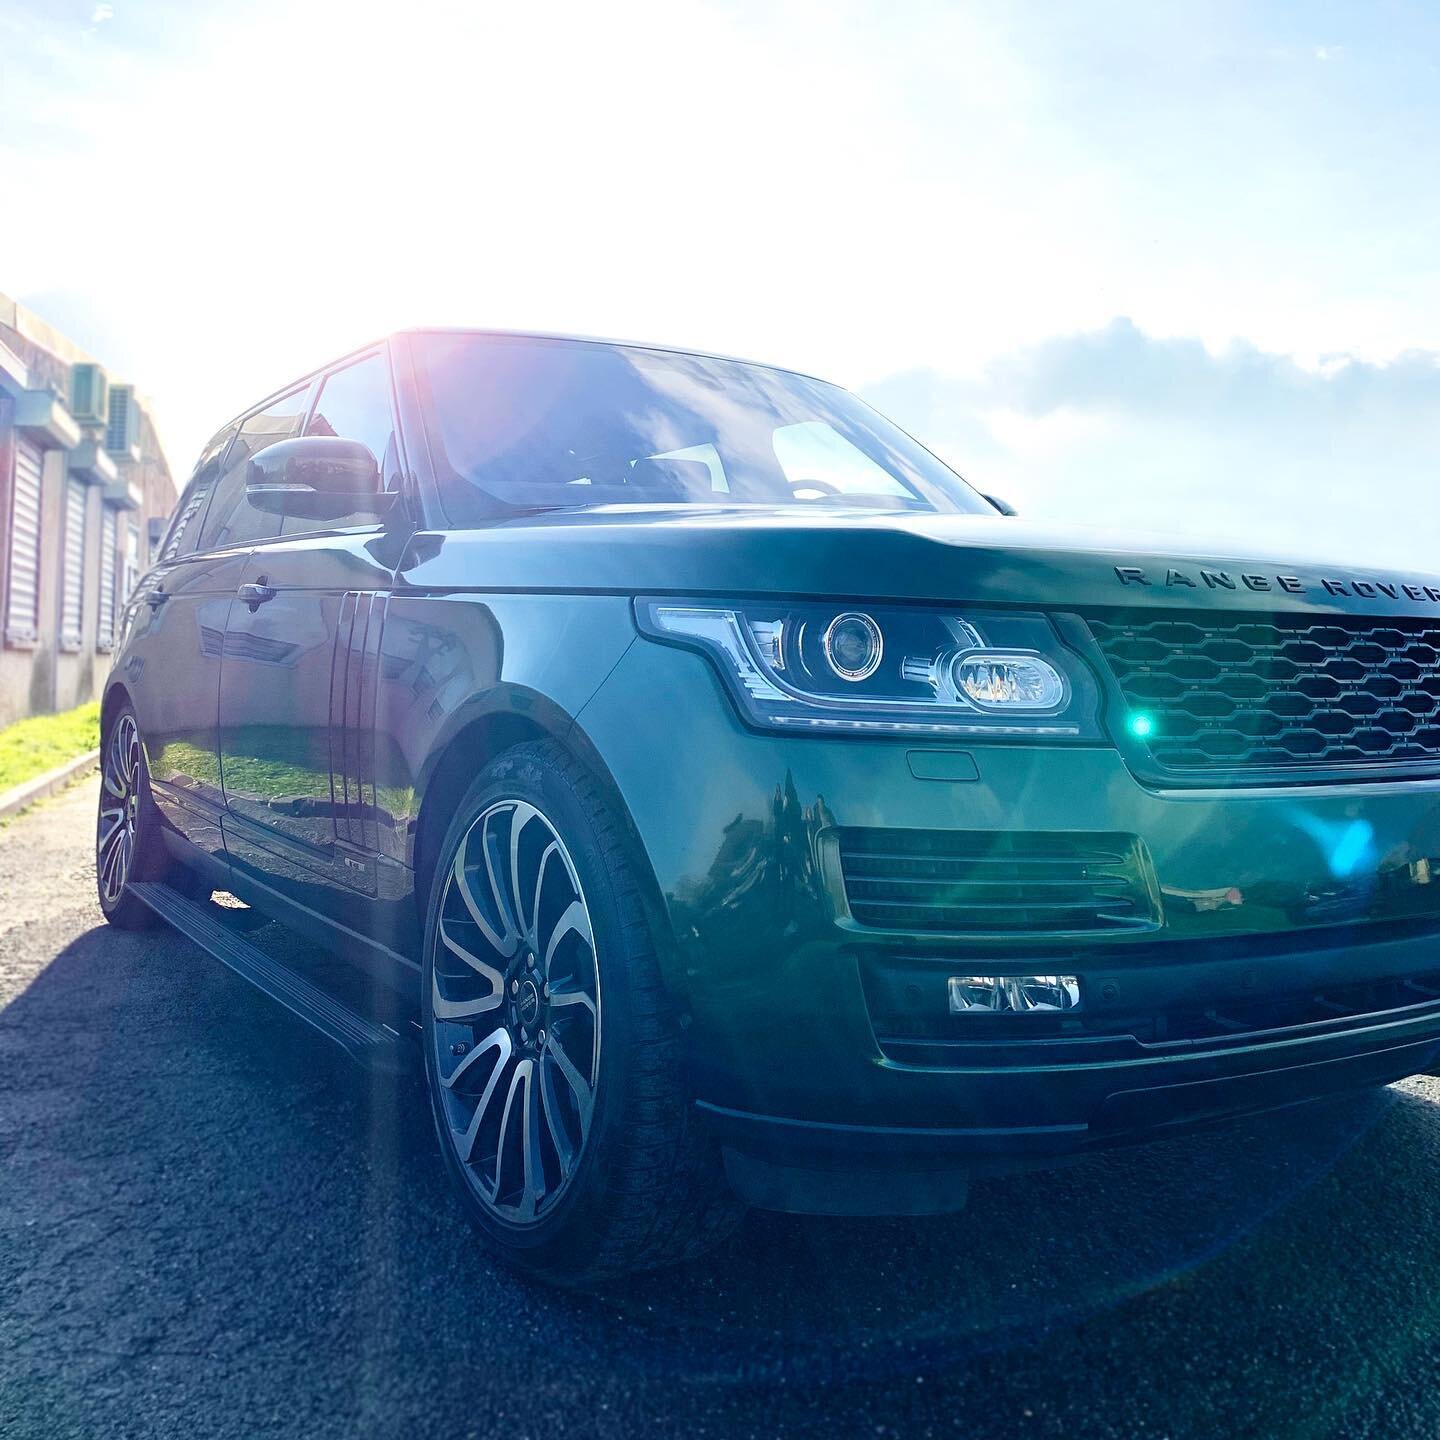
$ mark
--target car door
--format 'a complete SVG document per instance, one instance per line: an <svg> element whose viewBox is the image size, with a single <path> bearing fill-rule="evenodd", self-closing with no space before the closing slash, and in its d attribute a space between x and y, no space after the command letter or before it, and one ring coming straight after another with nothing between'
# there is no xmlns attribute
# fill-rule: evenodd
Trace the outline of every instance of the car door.
<svg viewBox="0 0 1440 1440"><path fill-rule="evenodd" d="M135 592L122 676L136 713L156 805L168 824L205 852L223 858L224 848L220 820L224 805L218 758L217 713L222 644L230 604L243 571L244 552L210 550L204 543L203 532L211 498L238 428L238 422L219 432L205 448L161 544L158 559Z"/></svg>
<svg viewBox="0 0 1440 1440"><path fill-rule="evenodd" d="M357 928L357 905L385 900L393 887L378 867L374 796L374 707L381 639L398 550L395 530L411 528L398 508L388 516L369 511L326 522L286 513L277 533L252 547L225 636L220 689L220 747L225 796L227 849L236 868L302 906ZM323 374L305 432L359 440L371 449L397 502L401 469L388 355L382 347Z"/></svg>

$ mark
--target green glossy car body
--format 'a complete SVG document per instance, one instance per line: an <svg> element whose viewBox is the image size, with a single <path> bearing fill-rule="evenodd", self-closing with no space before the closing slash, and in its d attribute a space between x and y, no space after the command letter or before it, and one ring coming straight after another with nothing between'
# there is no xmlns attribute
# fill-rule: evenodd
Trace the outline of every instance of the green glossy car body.
<svg viewBox="0 0 1440 1440"><path fill-rule="evenodd" d="M952 478L956 504L873 503L825 480L805 504L713 492L580 497L456 506L455 435L439 436L421 335L400 335L371 350L389 375L382 459L383 510L232 541L203 533L239 422L207 451L162 559L134 600L105 706L133 705L170 852L236 893L344 951L414 998L437 862L462 795L485 766L517 744L554 743L591 777L621 833L683 1055L686 1098L743 1199L788 1209L908 1212L953 1206L976 1168L1026 1162L1433 1069L1440 1046L1440 592L1433 578L1242 555L1170 541L1052 529L1007 516ZM774 633L873 613L886 642L944 618L959 653L1042 656L1065 696L1038 711L965 708L951 652L903 657L947 702L901 698L895 720L846 696L902 672L898 651L869 679L785 691L783 720L764 718ZM695 615L736 614L750 680L693 628ZM675 436L691 486L723 432ZM320 373L290 407L310 434L326 399ZM1044 642L1008 649L985 638L1024 623ZM542 464L547 449L529 432L506 437L507 464L528 443ZM864 420L845 437L888 464Z"/></svg>

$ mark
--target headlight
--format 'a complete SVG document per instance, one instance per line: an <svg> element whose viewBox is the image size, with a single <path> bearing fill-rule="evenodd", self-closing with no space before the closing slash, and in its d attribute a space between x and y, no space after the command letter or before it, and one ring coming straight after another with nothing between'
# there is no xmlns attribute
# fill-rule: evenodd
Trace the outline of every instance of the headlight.
<svg viewBox="0 0 1440 1440"><path fill-rule="evenodd" d="M1099 739L1099 698L1095 681L1079 657L1064 647L1044 615L898 606L749 601L727 602L642 599L635 602L639 627L651 637L705 651L713 659L747 721L767 729L908 734Z"/></svg>

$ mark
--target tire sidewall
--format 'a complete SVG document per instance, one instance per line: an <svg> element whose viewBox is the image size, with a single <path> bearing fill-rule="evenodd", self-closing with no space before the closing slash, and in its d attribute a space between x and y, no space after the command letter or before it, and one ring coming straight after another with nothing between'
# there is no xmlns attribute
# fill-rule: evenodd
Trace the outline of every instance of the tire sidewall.
<svg viewBox="0 0 1440 1440"><path fill-rule="evenodd" d="M464 1199L468 1217L494 1246L519 1263L546 1271L562 1284L567 1260L581 1264L606 1224L606 1197L620 1130L625 1122L631 1042L630 946L637 938L625 924L615 881L603 859L600 842L590 810L542 744L521 746L496 758L476 780L458 808L439 850L427 905L421 1004L426 1074L431 1110L444 1163ZM518 1227L493 1214L481 1203L451 1141L440 1095L435 1053L432 979L441 903L459 844L479 814L501 800L523 800L539 808L560 835L574 865L591 919L600 994L600 1061L591 1128L576 1171L549 1213L533 1224Z"/></svg>

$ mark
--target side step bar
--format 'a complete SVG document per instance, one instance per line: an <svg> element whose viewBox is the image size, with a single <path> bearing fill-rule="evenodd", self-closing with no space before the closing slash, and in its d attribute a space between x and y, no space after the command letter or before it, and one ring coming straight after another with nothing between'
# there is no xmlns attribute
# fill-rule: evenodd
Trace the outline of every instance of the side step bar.
<svg viewBox="0 0 1440 1440"><path fill-rule="evenodd" d="M216 917L214 906L189 899L165 884L153 882L132 882L128 888L160 917L215 958L340 1047L365 1067L398 1074L413 1068L413 1059L397 1031L370 1019L330 995L294 969L270 957Z"/></svg>

